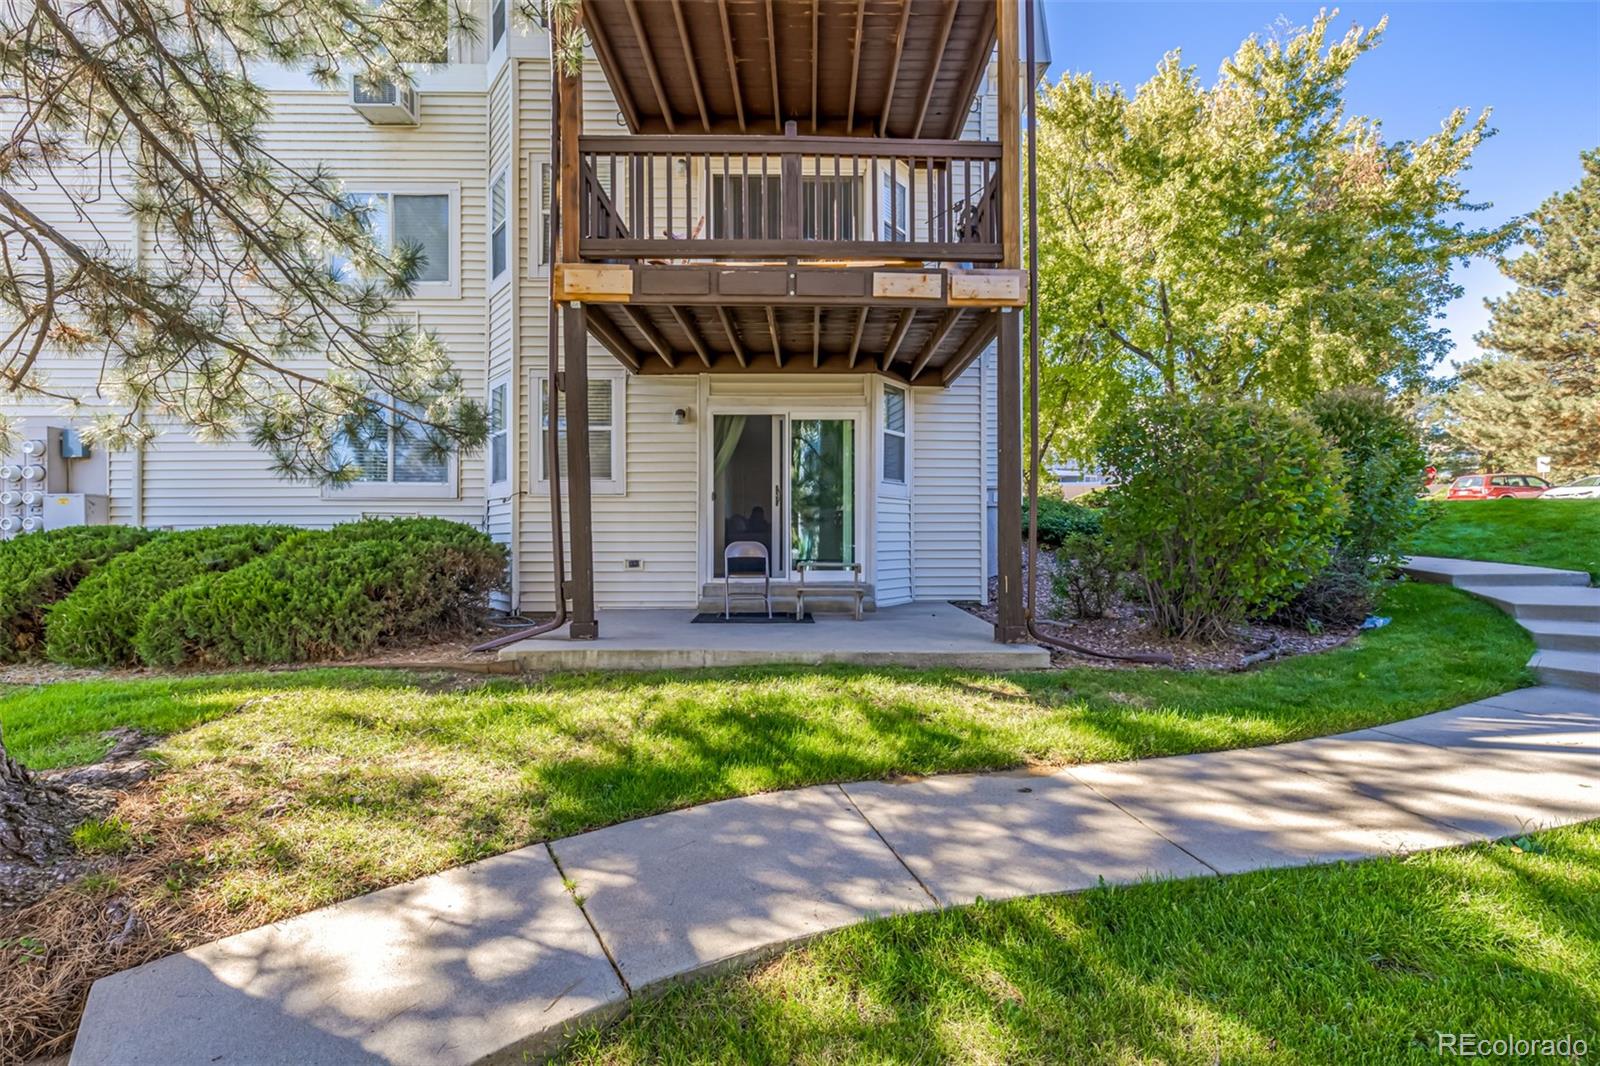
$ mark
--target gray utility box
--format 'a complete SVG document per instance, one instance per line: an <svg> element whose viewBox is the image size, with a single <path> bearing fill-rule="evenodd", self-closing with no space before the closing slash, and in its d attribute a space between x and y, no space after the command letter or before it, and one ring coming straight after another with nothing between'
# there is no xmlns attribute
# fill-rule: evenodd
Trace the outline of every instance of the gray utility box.
<svg viewBox="0 0 1600 1066"><path fill-rule="evenodd" d="M71 493L48 494L43 501L43 527L48 530L87 525L103 525L109 522L108 496L97 494Z"/></svg>

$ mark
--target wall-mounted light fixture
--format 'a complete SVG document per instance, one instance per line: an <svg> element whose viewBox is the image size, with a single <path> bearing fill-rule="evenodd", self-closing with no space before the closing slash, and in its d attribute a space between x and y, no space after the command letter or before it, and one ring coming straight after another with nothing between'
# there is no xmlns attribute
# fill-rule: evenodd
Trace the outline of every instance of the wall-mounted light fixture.
<svg viewBox="0 0 1600 1066"><path fill-rule="evenodd" d="M675 425L684 425L690 421L692 412L689 408L676 408L673 412L672 418Z"/></svg>

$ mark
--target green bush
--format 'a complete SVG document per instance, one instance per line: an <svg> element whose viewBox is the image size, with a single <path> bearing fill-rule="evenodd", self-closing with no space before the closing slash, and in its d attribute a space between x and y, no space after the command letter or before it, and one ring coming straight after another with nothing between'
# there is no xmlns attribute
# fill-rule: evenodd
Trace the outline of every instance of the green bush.
<svg viewBox="0 0 1600 1066"><path fill-rule="evenodd" d="M1318 427L1325 439L1342 453L1344 468L1342 486L1350 506L1338 539L1338 552L1351 560L1370 564L1374 577L1393 571L1403 555L1405 544L1420 526L1423 515L1417 495L1422 488L1426 459L1416 424L1378 390L1353 388L1324 392L1306 405L1305 412Z"/></svg>
<svg viewBox="0 0 1600 1066"><path fill-rule="evenodd" d="M1123 561L1111 542L1103 536L1080 533L1074 533L1067 536L1055 552L1055 567L1052 578L1053 599L1058 611L1070 610L1074 617L1089 619L1102 618L1114 595L1123 571Z"/></svg>
<svg viewBox="0 0 1600 1066"><path fill-rule="evenodd" d="M422 637L462 626L482 608L484 597L502 581L506 551L479 531L441 518L366 521L295 534L272 553L228 571L204 575L165 595L147 616L135 642L139 656L146 662L167 665L189 662L221 664L292 662L338 657L366 652L385 642Z"/></svg>
<svg viewBox="0 0 1600 1066"><path fill-rule="evenodd" d="M121 665L135 661L134 641L146 615L157 608L157 602L166 592L181 587L202 574L226 571L268 553L297 530L289 526L229 525L169 534L109 561L51 609L47 619L45 655L55 661L79 665Z"/></svg>
<svg viewBox="0 0 1600 1066"><path fill-rule="evenodd" d="M1106 493L1105 534L1125 552L1159 631L1184 639L1215 639L1252 614L1272 612L1326 565L1346 515L1342 461L1308 419L1260 403L1166 400L1131 409L1109 429L1101 460L1117 484Z"/></svg>
<svg viewBox="0 0 1600 1066"><path fill-rule="evenodd" d="M1039 500L1038 536L1040 547L1053 551L1059 548L1066 538L1079 534L1098 536L1102 529L1102 517L1100 511L1072 502L1065 501L1060 496L1041 494ZM1023 511L1023 537L1027 538L1029 507L1024 500Z"/></svg>
<svg viewBox="0 0 1600 1066"><path fill-rule="evenodd" d="M138 547L156 535L147 530L120 526L84 526L25 534L0 544L0 661L11 661L36 654L43 641L47 608L65 596L108 559Z"/></svg>

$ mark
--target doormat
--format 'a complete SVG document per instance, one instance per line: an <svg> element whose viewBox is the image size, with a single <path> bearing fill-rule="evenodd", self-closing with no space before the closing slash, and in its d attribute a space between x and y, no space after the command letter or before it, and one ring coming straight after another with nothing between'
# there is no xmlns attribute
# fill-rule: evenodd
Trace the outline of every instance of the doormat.
<svg viewBox="0 0 1600 1066"><path fill-rule="evenodd" d="M776 611L770 618L763 612L757 613L735 612L730 617L726 617L720 612L698 614L691 619L691 623L756 624L772 623L777 624L814 623L815 619L809 611L802 618L796 619L792 613Z"/></svg>

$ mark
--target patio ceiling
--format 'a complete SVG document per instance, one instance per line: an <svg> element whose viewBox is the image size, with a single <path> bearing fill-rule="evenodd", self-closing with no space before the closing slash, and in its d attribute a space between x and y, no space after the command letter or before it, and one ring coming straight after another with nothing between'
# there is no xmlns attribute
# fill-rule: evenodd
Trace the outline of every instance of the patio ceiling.
<svg viewBox="0 0 1600 1066"><path fill-rule="evenodd" d="M995 0L583 0L584 22L623 114L633 133L780 133L791 119L802 133L907 138L959 137L996 42Z"/></svg>

